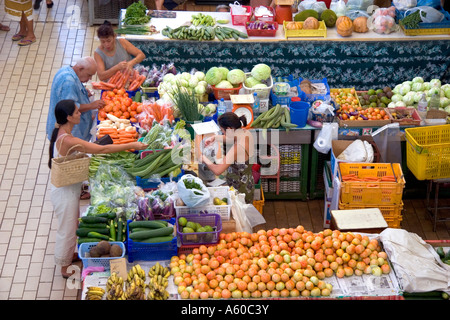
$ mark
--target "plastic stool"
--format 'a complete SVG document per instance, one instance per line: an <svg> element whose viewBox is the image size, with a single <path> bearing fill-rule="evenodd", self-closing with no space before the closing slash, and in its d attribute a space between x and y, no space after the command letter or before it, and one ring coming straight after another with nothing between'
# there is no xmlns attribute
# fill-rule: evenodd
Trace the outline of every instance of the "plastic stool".
<svg viewBox="0 0 450 320"><path fill-rule="evenodd" d="M437 231L436 230L436 226L437 222L450 221L450 217L448 218L438 218L438 211L445 209L450 209L450 206L443 206L439 207L439 190L440 186L446 187L450 187L450 178L444 178L442 179L437 179L429 180L427 187L427 192L426 205L427 211L431 218L433 222L433 232ZM433 184L435 184L434 205L432 208L429 204L430 200L430 194L433 188Z"/></svg>

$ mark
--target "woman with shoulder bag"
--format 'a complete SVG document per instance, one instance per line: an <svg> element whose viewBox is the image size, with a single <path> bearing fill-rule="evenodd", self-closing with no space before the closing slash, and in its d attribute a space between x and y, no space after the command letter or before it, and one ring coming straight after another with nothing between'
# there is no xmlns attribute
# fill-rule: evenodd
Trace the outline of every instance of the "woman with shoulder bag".
<svg viewBox="0 0 450 320"><path fill-rule="evenodd" d="M61 187L56 187L52 184L51 199L58 222L55 243L55 264L61 266L61 273L64 278L68 278L71 274L67 269L76 258L75 251L77 238L76 231L78 224L80 202L81 182ZM135 142L124 144L114 144L102 145L85 141L79 138L74 137L71 133L74 126L80 122L80 117L81 113L73 100L62 100L56 104L55 110L56 124L51 137L49 151L49 167L51 170L52 159L62 155L67 156L69 151L72 150L89 154L98 154L113 153L133 149L138 150L142 150L146 149L147 145L140 142Z"/></svg>

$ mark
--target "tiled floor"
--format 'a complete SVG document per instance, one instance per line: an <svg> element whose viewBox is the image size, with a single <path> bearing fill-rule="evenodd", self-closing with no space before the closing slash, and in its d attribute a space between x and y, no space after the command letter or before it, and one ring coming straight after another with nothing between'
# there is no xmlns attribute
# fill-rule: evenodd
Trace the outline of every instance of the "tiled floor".
<svg viewBox="0 0 450 320"><path fill-rule="evenodd" d="M54 75L61 66L68 65L83 56L91 55L98 44L95 38L95 27L88 27L88 2L84 0L53 0L55 4L52 9L47 9L45 3L35 14L35 31L37 42L27 47L20 47L10 39L18 30L18 22L9 20L3 11L4 0L0 0L0 22L10 26L10 32L0 31L0 186L0 300L47 300L78 299L77 283L67 282L60 275L59 268L55 268L53 254L56 223L49 195L48 142L45 135L45 131L51 83ZM69 28L68 23L71 17L77 18L75 25ZM187 10L195 10L192 4ZM81 204L85 206L89 203L85 201ZM205 11L212 8L200 8Z"/></svg>
<svg viewBox="0 0 450 320"><path fill-rule="evenodd" d="M45 135L45 131L51 83L54 75L60 67L70 64L83 56L91 55L98 44L95 38L95 27L88 27L88 0L54 0L54 8L47 9L43 0L40 10L34 11L35 33L38 41L27 47L20 47L10 39L19 29L19 21L11 21L4 12L4 0L0 0L0 22L11 27L10 32L0 31L0 140L0 293L0 300L23 299L77 299L78 291L74 283L68 282L60 276L59 268L55 268L53 257L54 240L56 223L49 195L48 142ZM194 10L193 4L188 10ZM205 11L211 8L200 8Z"/></svg>
<svg viewBox="0 0 450 320"><path fill-rule="evenodd" d="M51 83L54 75L61 66L70 64L78 58L91 54L97 44L94 38L94 27L88 27L88 2L84 0L55 0L53 9L47 9L44 3L40 10L35 11L35 31L37 42L28 47L20 47L10 39L18 30L18 22L9 20L4 13L4 0L0 0L0 22L10 26L10 32L0 31L0 84L0 134L1 138L0 153L0 299L77 299L77 292L72 283L68 283L60 276L59 268L55 268L53 257L54 239L56 223L49 195L49 170L47 166L48 142L44 133L48 109ZM80 7L80 18L77 28L68 28L67 20L71 15L65 11L71 4L75 6L75 14Z"/></svg>

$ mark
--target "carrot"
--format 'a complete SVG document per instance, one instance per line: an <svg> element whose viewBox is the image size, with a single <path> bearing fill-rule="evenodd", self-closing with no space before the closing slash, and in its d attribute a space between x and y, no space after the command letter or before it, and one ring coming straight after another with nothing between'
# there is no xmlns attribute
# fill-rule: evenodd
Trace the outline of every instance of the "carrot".
<svg viewBox="0 0 450 320"><path fill-rule="evenodd" d="M134 139L119 139L119 143L124 144L122 143L127 143L136 142L136 140Z"/></svg>

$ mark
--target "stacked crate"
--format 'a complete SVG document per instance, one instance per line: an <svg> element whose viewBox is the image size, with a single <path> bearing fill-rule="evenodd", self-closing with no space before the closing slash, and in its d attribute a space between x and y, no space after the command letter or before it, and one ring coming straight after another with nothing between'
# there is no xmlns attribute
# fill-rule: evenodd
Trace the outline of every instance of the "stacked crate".
<svg viewBox="0 0 450 320"><path fill-rule="evenodd" d="M372 208L379 208L389 227L394 228L400 228L402 217L403 203L402 198L405 185L405 181L400 163L339 163L340 195L339 209L344 210L348 210ZM344 178L354 174L355 180ZM390 176L394 177L391 181L385 179Z"/></svg>

